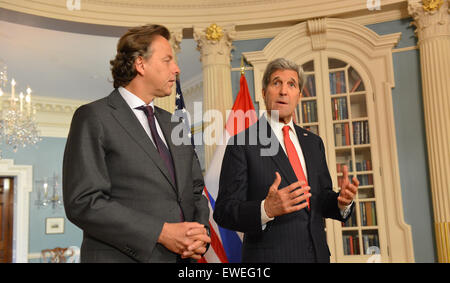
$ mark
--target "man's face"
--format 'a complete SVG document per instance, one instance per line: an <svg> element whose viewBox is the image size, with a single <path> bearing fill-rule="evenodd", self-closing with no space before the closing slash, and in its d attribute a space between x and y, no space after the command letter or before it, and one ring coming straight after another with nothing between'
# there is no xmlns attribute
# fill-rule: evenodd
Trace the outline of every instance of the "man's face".
<svg viewBox="0 0 450 283"><path fill-rule="evenodd" d="M296 71L290 70L277 70L271 74L270 80L268 86L262 93L268 113L270 114L270 111L278 110L280 122L287 123L290 121L301 96L298 80L298 75Z"/></svg>
<svg viewBox="0 0 450 283"><path fill-rule="evenodd" d="M172 89L176 79L176 75L180 72L179 68L175 62L174 59L171 46L167 39L159 35L156 35L151 45L152 52L151 57L144 61L145 67L145 71L144 76L146 85L154 97L162 97L170 95L172 93Z"/></svg>

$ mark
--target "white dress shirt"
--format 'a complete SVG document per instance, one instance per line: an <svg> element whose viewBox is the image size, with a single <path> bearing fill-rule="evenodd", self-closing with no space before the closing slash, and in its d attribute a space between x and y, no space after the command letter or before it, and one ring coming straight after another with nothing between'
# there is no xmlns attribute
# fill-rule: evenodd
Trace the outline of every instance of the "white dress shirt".
<svg viewBox="0 0 450 283"><path fill-rule="evenodd" d="M265 117L267 120L272 130L276 136L281 146L286 154L287 154L284 141L284 137L282 129L286 125L290 127L289 136L299 156L300 161L307 181L308 178L305 159L296 133L292 119L286 124L285 124L274 119L269 115L267 115L267 112L264 112ZM261 217L262 229L264 230L267 222L271 221L275 218L268 217L266 212L264 208L264 204L265 200L261 201ZM350 211L350 207L353 202L352 203L345 208L346 209L341 210L341 214L344 219Z"/></svg>
<svg viewBox="0 0 450 283"><path fill-rule="evenodd" d="M119 87L118 90L121 95L127 103L128 105L136 116L139 121L152 142L155 144L152 137L147 117L143 110L135 109L136 107L145 106L151 106L154 110L153 101L148 105L141 99L123 87ZM165 139L162 131L155 115L155 123L157 131L160 137L166 146L167 148L167 143Z"/></svg>

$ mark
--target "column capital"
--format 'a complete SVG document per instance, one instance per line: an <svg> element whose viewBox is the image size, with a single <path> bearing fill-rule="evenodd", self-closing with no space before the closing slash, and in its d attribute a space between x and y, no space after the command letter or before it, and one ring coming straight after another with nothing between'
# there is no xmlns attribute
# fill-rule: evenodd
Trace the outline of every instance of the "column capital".
<svg viewBox="0 0 450 283"><path fill-rule="evenodd" d="M212 64L221 64L230 65L231 57L231 50L233 49L232 42L236 35L235 26L233 25L222 27L216 24L212 24L208 27L204 26L196 26L193 33L194 39L197 43L197 48L201 54L201 60L204 66Z"/></svg>
<svg viewBox="0 0 450 283"><path fill-rule="evenodd" d="M173 49L175 54L179 53L181 51L181 47L180 45L182 41L183 37L183 28L179 27L181 28L176 28L170 29L170 38L169 42L171 45Z"/></svg>
<svg viewBox="0 0 450 283"><path fill-rule="evenodd" d="M414 20L411 24L416 26L417 28L415 32L419 39L419 43L424 40L430 39L439 36L450 36L450 13L448 0L408 0L408 11Z"/></svg>

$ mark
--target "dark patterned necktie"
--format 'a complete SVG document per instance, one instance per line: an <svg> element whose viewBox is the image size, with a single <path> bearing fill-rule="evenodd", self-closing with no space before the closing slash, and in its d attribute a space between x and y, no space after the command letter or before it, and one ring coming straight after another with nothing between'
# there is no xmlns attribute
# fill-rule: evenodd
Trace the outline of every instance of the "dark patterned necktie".
<svg viewBox="0 0 450 283"><path fill-rule="evenodd" d="M160 156L164 162L169 172L171 177L174 184L176 184L174 170L174 166L172 157L167 147L159 135L157 131L155 121L153 109L152 107L147 105L148 106L141 106L136 108L136 109L144 111L147 117L151 133L152 138L155 144Z"/></svg>
<svg viewBox="0 0 450 283"><path fill-rule="evenodd" d="M162 140L157 131L155 121L154 112L152 106L145 105L136 108L136 109L144 111L147 117L151 133L152 138L155 144L160 156L164 162L169 172L173 182L176 185L173 160L169 150ZM181 222L184 222L184 214L179 201L180 217Z"/></svg>

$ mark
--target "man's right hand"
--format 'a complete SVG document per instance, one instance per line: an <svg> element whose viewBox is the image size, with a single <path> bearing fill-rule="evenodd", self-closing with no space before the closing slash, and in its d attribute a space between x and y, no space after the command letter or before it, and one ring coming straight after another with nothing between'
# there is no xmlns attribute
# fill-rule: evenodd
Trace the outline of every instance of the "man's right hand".
<svg viewBox="0 0 450 283"><path fill-rule="evenodd" d="M180 223L164 223L161 233L158 239L158 243L162 244L164 246L168 249L173 252L181 255L185 254L183 258L190 257L195 259L199 259L201 257L201 253L203 253L207 250L200 248L211 241L209 236L208 236L203 224L195 222L182 222ZM193 233L191 231L197 231L197 232ZM200 254L196 254L198 250ZM198 232L199 231L205 231L203 232Z"/></svg>
<svg viewBox="0 0 450 283"><path fill-rule="evenodd" d="M308 202L304 201L312 195L309 193L310 187L308 186L304 186L306 182L300 181L295 182L290 185L283 188L279 189L278 188L281 182L281 177L278 172L275 172L276 177L274 183L270 187L264 203L264 208L268 217L272 218L278 216L291 213L302 209L306 207ZM304 202L300 204L303 200ZM299 189L297 188L302 187Z"/></svg>

